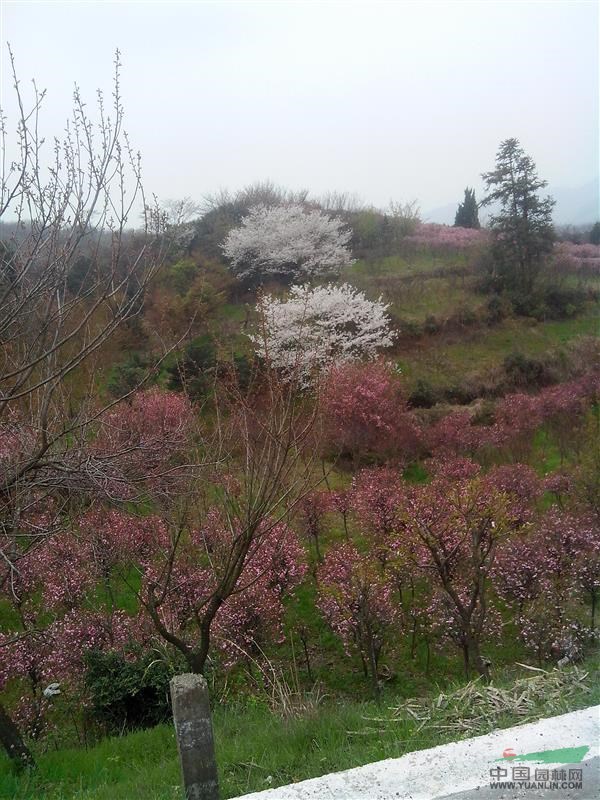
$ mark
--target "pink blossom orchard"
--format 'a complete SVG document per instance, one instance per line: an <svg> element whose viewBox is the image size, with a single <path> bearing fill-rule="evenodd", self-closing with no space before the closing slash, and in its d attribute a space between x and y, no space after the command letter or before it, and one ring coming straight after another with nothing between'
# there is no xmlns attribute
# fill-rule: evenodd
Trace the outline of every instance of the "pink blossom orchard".
<svg viewBox="0 0 600 800"><path fill-rule="evenodd" d="M431 482L408 490L402 512L403 530L414 548L417 567L428 575L438 599L448 610L446 616L462 649L466 674L472 669L485 676L489 670L481 651L482 642L489 623L488 610L489 576L493 566L497 544L520 524L519 515L513 510L508 494L494 486L494 481L482 476L478 466L468 461L437 463L437 470Z"/></svg>
<svg viewBox="0 0 600 800"><path fill-rule="evenodd" d="M87 651L119 652L125 659L165 641L186 657L197 644L202 611L222 593L209 629L211 663L223 672L253 664L284 641L285 600L300 584L316 580L319 610L349 654L356 653L376 695L381 689L381 660L394 658L400 647L416 658L419 642L462 654L465 670L488 674L487 652L503 639L506 623L515 626L523 646L539 659L577 658L593 637L600 586L600 525L576 490L577 476L566 466L542 479L526 464L499 464L486 470L473 459L489 447L506 454L519 437L531 437L541 424L563 428L582 416L597 395L597 378L592 374L531 394L513 393L497 401L491 425L476 425L468 410L452 412L431 426L417 425L394 374L381 362L335 366L322 403L330 434L361 455L368 446L384 463L355 472L345 488L331 491L321 485L300 497L293 514L258 518L247 551L236 549L246 533L240 520L224 511L243 501L247 477L227 469L212 478L215 492L228 495L230 506L204 504L199 515L181 525L165 511L185 484L185 468L195 427L194 410L184 397L157 389L142 392L112 412L80 451L103 466L79 484L85 502L67 508L40 492L32 494L19 519L21 544L3 542L4 551L13 555L13 567L3 573L2 594L13 609L16 622L0 641L0 685L22 690L15 714L33 735L41 735L53 703L88 702L82 682ZM0 464L9 468L27 446L27 433L13 418L5 429ZM413 485L402 477L402 467L415 437L422 437L427 482ZM142 491L161 499L155 513L127 514L116 501L138 497ZM138 608L126 614L115 601L115 581L132 582ZM302 534L315 546L314 571L297 535ZM229 587L227 563L241 557L242 569ZM61 683L65 695L46 697L43 690L51 683ZM261 427L259 417L245 428L253 445ZM544 511L548 497L556 504Z"/></svg>
<svg viewBox="0 0 600 800"><path fill-rule="evenodd" d="M588 275L594 275L600 273L600 245L590 244L577 244L565 241L555 243L553 253L558 264L577 274Z"/></svg>
<svg viewBox="0 0 600 800"><path fill-rule="evenodd" d="M599 378L594 370L577 379L546 388L534 395L521 392L508 394L496 401L493 424L477 424L473 418L473 412L468 409L450 412L428 428L424 435L425 444L433 454L448 455L459 452L473 457L486 448L504 448L514 451L517 458L527 452L533 433L543 425L554 426L558 435L574 419L579 420L598 396Z"/></svg>
<svg viewBox="0 0 600 800"><path fill-rule="evenodd" d="M126 655L133 644L150 645L149 627L139 615L131 617L115 606L112 583L117 569L129 570L133 564L142 563L167 537L166 528L157 517L139 518L116 511L97 508L85 513L74 527L64 528L50 537L46 535L19 560L17 569L4 589L5 599L11 603L20 622L19 626L5 637L5 646L0 650L3 658L2 677L4 682L18 678L25 684L20 706L23 717L39 732L43 721L42 714L48 705L40 694L47 683L55 682L70 687L70 696L82 703L87 702L81 681L85 672L85 653L97 649L114 649Z"/></svg>
<svg viewBox="0 0 600 800"><path fill-rule="evenodd" d="M415 486L404 482L396 468L362 470L355 478L350 493L352 513L356 519L359 534L366 537L368 548L361 555L352 547L336 549L326 556L319 580L331 585L337 573L339 603L345 598L340 587L350 580L351 562L370 563L375 577L387 587L386 598L396 604L394 624L404 619L404 628L412 630L411 652L413 656L417 634L427 642L452 642L461 649L467 673L471 668L487 675L487 663L481 652L482 643L501 639L503 622L493 602L492 577L498 573L495 562L499 544L525 531L535 518L535 505L543 490L542 483L530 467L518 464L498 466L484 473L479 465L469 459L443 458L427 464L432 478L429 483ZM340 621L349 617L334 618L335 605L329 600L320 599L320 605L332 627L343 639L349 637ZM349 560L345 573L340 562L345 555ZM320 593L329 596L322 587Z"/></svg>
<svg viewBox="0 0 600 800"><path fill-rule="evenodd" d="M433 251L446 252L460 252L487 243L489 237L486 231L480 229L456 227L432 223L420 223L414 233L404 238L404 242Z"/></svg>
<svg viewBox="0 0 600 800"><path fill-rule="evenodd" d="M148 586L162 585L163 593L158 608L161 625L179 637L193 635L195 612L211 595L219 580L219 563L229 555L232 533L216 511L210 512L202 530L191 531L185 547L180 550L169 568L174 579L164 583L164 567L171 551L171 532L159 517L137 517L112 510L95 509L83 515L76 527L46 540L23 559L9 596L21 620L20 628L2 638L0 678L2 685L17 678L25 683L21 704L22 716L41 729L42 714L48 705L41 696L44 686L54 681L69 686L82 703L86 701L81 682L86 651L95 650L115 650L127 656L133 646L149 647L158 641L155 626L145 611ZM281 522L270 527L251 549L235 590L218 611L213 630L214 643L226 669L245 659L262 658L262 648L267 642L282 641L283 598L301 582L307 570L304 552L292 530ZM127 577L132 568L141 573L140 611L132 617L114 606L113 581L119 573Z"/></svg>

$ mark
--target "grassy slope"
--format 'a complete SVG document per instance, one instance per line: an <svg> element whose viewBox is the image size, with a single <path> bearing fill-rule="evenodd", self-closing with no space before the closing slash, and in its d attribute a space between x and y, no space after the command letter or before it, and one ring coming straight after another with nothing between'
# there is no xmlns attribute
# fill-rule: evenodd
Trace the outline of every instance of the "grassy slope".
<svg viewBox="0 0 600 800"><path fill-rule="evenodd" d="M443 333L419 338L397 347L394 353L404 373L409 391L418 379L425 379L437 386L447 386L459 383L467 376L499 367L509 352L520 352L528 356L539 356L549 350L560 347L577 336L598 334L599 330L598 309L590 305L583 313L572 319L541 322L520 318L510 318L495 326L467 326L451 335ZM374 262L357 261L342 277L362 290L374 300L381 294L390 305L390 313L398 321L401 331L409 323L422 323L431 315L442 321L459 310L481 315L487 298L474 290L475 278L462 255L443 256L421 253L407 258L391 257ZM598 289L598 279L589 278L580 286Z"/></svg>
<svg viewBox="0 0 600 800"><path fill-rule="evenodd" d="M471 374L484 372L501 365L504 358L511 352L519 352L527 356L538 356L553 348L560 347L578 336L598 334L598 317L595 309L590 308L576 318L542 323L524 319L509 319L498 325L487 329L466 330L461 338L449 341L443 337L430 337L398 352L398 360L409 385L420 379L426 379L434 385L450 385L459 383Z"/></svg>
<svg viewBox="0 0 600 800"><path fill-rule="evenodd" d="M314 673L330 697L309 716L284 721L249 697L243 706L218 707L214 713L223 796L227 797L267 787L269 775L273 786L437 744L444 740L440 733L422 731L418 738L407 723L396 722L382 730L370 726L363 717L381 716L381 710L356 698L366 697L367 687L355 661L348 663L336 638L324 626L314 606L312 586L304 586L289 605L288 634L301 622L310 630ZM35 779L13 777L6 762L0 761L0 798L91 798L95 800L180 797L178 765L171 726L160 726L155 729L101 742L89 750L62 750L41 755L39 773ZM593 308L573 319L540 323L512 318L495 327L468 327L458 333L432 335L398 347L394 354L404 371L409 389L419 377L438 385L453 385L472 373L498 367L506 355L514 350L532 356L560 346L578 335L597 332L597 318ZM345 278L374 297L384 294L396 319L423 322L431 313L441 319L460 308L478 312L485 300L473 291L472 278L458 274L465 265L459 256L447 258L420 255L407 260L398 257L371 264L359 261ZM388 687L386 700L421 695L460 680L461 664L454 654L432 654L432 676L424 676L423 652L414 663L405 654L404 645L389 658L396 672ZM239 338L238 330L245 313L241 306L229 305L221 309L219 325L227 337ZM514 650L491 653L499 670L527 657L516 644ZM557 458L550 444L541 438L537 445L539 462L549 469ZM580 696L569 708L600 702L600 696ZM290 636L279 657L290 660L292 640ZM296 640L296 655L301 651Z"/></svg>
<svg viewBox="0 0 600 800"><path fill-rule="evenodd" d="M217 707L213 713L222 794L224 798L300 780L429 747L460 738L454 731L441 731L426 725L420 731L416 720L395 718L390 707L396 698L388 697L382 707L370 702L324 703L298 716L284 719L263 706ZM0 762L0 797L18 800L120 800L162 800L182 797L179 786L179 768L173 731L171 725L160 725L153 729L103 741L93 748L50 752L40 757L38 775L16 777L5 762ZM600 703L600 686L590 681L591 690L578 689L565 699L547 698L535 705L528 719L542 717ZM508 714L474 731L481 734L496 727L508 727L523 721L514 715ZM584 665L591 674L599 667L596 659ZM499 680L496 685L509 685L510 681ZM436 723L445 722L441 711Z"/></svg>

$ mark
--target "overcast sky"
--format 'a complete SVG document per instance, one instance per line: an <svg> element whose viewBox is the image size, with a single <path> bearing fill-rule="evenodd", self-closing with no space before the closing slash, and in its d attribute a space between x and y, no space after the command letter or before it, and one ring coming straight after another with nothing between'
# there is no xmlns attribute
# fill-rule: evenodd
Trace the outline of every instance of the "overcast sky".
<svg viewBox="0 0 600 800"><path fill-rule="evenodd" d="M598 5L596 1L491 2L278 2L35 2L2 0L2 105L12 123L14 112L4 41L11 42L23 86L33 76L48 93L41 125L47 136L62 132L75 80L92 104L96 87L110 89L114 48L122 50L122 86L127 128L134 145L142 151L146 188L163 199L190 196L196 199L221 187L234 189L264 178L291 188L305 187L318 194L331 190L348 191L380 207L394 200L418 200L423 210L459 201L466 184L480 188L479 173L492 168L499 141L517 136L551 186L578 187L598 176Z"/></svg>

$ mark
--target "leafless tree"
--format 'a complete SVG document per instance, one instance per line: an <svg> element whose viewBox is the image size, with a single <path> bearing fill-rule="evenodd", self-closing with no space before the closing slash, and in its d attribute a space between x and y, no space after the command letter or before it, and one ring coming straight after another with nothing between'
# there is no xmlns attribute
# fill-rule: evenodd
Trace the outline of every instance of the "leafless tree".
<svg viewBox="0 0 600 800"><path fill-rule="evenodd" d="M97 120L91 118L77 86L74 91L73 110L62 137L47 142L41 132L45 93L34 85L29 103L17 75L13 55L9 48L17 110L16 141L11 138L5 113L0 113L2 148L0 185L0 580L6 586L18 569L19 558L41 538L50 535L69 500L71 488L87 486L104 464L91 462L84 446L92 428L110 406L98 397L98 365L116 331L141 310L146 287L161 263L165 247L161 214L146 207L141 179L140 156L131 147L123 126L124 117L119 80L121 63L117 51L114 64L114 81L109 109L100 90L97 96ZM10 717L0 708L0 740L17 763L31 763L31 756ZM143 229L132 231L127 227L140 208L145 209Z"/></svg>

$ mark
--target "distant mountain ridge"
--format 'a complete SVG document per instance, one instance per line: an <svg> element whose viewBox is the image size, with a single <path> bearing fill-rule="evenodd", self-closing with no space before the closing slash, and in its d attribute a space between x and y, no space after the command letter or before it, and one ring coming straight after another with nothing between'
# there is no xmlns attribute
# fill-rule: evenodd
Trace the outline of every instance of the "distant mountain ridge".
<svg viewBox="0 0 600 800"><path fill-rule="evenodd" d="M600 180L597 178L585 184L577 187L555 187L549 186L547 191L556 201L553 216L556 225L581 225L592 224L600 219ZM422 214L424 221L445 224L453 224L458 204L462 200L462 196L455 202L429 210ZM485 213L481 213L481 219L485 220Z"/></svg>

